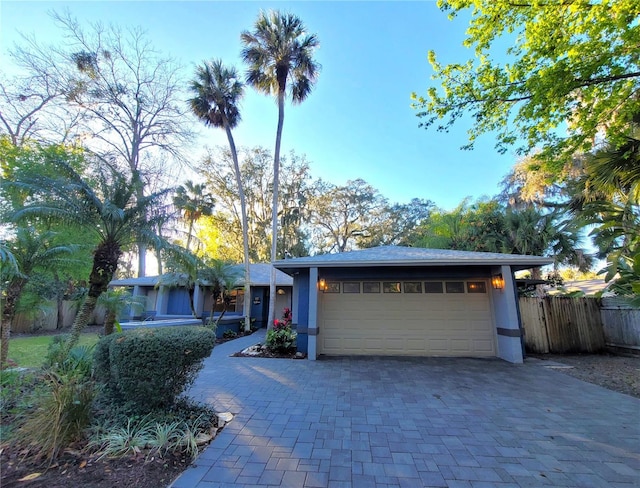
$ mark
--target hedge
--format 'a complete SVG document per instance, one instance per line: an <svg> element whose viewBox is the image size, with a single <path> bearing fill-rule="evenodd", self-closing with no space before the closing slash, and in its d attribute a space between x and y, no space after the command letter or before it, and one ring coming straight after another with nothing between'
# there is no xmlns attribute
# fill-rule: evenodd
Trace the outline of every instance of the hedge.
<svg viewBox="0 0 640 488"><path fill-rule="evenodd" d="M146 412L158 408L167 408L174 404L177 398L195 379L203 364L203 359L210 355L215 343L215 334L209 329L203 327L177 326L178 327L143 328L112 334L101 339L96 346L94 356L95 378L104 385L104 392L112 400L122 404L129 404L138 412Z"/></svg>

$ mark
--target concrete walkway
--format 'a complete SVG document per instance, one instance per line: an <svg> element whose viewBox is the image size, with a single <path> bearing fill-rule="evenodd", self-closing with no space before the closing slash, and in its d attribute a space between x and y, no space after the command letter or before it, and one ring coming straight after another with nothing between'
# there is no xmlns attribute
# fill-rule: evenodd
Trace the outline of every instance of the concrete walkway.
<svg viewBox="0 0 640 488"><path fill-rule="evenodd" d="M534 360L517 366L499 360L390 358L326 358L318 361L228 357L233 353L262 340L265 331L217 346L190 392L195 399L212 404L218 411L231 411L236 417L172 486L176 488L199 488L256 486L311 487L592 487L640 487L640 400L585 383L543 366L543 362Z"/></svg>

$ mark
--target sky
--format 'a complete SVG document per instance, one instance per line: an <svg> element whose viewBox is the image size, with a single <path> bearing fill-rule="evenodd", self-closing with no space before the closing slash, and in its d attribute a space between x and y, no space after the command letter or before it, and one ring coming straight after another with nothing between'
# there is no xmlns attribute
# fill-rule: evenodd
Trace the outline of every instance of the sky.
<svg viewBox="0 0 640 488"><path fill-rule="evenodd" d="M7 52L20 38L20 33L34 35L42 44L64 42L48 12L68 10L83 24L99 22L127 27L141 26L157 50L178 60L184 65L186 78L192 76L195 66L205 60L219 58L242 71L240 32L251 29L260 10L279 9L300 16L310 33L315 33L321 42L315 58L323 66L316 87L303 104L286 106L282 147L283 154L292 151L306 155L313 176L340 185L352 179L362 178L376 188L392 202L405 203L414 198L430 199L442 209L455 208L465 198L498 194L500 181L517 160L514 154L499 155L494 148L495 140L491 135L482 136L472 152L459 149L466 142L470 121L460 121L448 134L417 127L420 121L411 105L411 93L426 94L428 86L435 86L427 56L429 49L435 50L441 63L464 62L474 54L463 46L468 16L451 21L432 1L360 1L356 2L300 1L295 2L231 1L108 1L39 2L0 0L0 66L7 66ZM246 147L260 145L273 150L277 123L277 107L273 99L247 88L241 107L243 120L234 133L236 145ZM197 158L203 151L203 145L227 145L223 131L198 126L201 136L189 152Z"/></svg>

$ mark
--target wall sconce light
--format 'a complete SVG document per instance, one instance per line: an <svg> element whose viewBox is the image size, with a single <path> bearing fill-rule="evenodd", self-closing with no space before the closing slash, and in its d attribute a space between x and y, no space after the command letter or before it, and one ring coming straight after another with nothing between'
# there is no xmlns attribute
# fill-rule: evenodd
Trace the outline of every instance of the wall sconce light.
<svg viewBox="0 0 640 488"><path fill-rule="evenodd" d="M326 282L324 278L321 278L318 283L319 290L324 292L326 289Z"/></svg>
<svg viewBox="0 0 640 488"><path fill-rule="evenodd" d="M503 289L505 285L504 279L503 279L502 275L493 275L491 281L492 285L494 289Z"/></svg>
<svg viewBox="0 0 640 488"><path fill-rule="evenodd" d="M286 294L285 290L281 288L277 289L277 295L280 295L281 296Z"/></svg>

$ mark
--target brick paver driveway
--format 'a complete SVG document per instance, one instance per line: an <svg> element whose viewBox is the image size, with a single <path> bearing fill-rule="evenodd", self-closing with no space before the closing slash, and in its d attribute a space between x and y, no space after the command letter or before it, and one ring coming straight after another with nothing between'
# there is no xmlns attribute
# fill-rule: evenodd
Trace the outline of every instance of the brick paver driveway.
<svg viewBox="0 0 640 488"><path fill-rule="evenodd" d="M515 366L499 360L388 358L331 358L315 361L228 357L234 352L261 339L259 334L217 346L190 393L197 399L211 403L218 411L229 411L237 415L187 471L173 484L174 488L197 488L231 486L352 487L623 487L640 486L640 400L592 385L543 367L538 361Z"/></svg>

